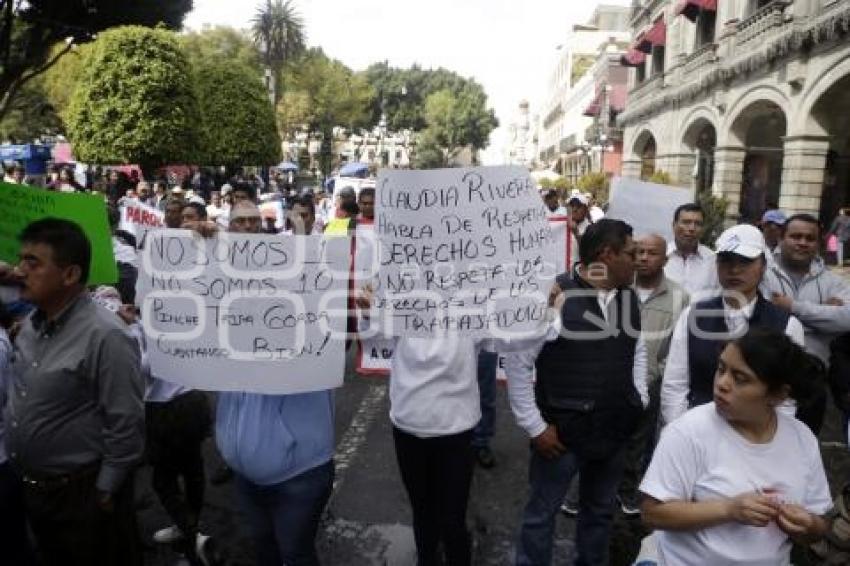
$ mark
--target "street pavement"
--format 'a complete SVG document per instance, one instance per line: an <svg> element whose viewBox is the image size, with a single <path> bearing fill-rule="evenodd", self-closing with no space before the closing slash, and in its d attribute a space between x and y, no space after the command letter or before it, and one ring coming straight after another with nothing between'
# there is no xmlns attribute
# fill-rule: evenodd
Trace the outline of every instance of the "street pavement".
<svg viewBox="0 0 850 566"><path fill-rule="evenodd" d="M318 536L318 547L323 564L353 566L406 566L415 564L415 551L411 526L411 515L397 469L392 439L386 378L362 378L352 372L350 357L344 386L336 392L337 473L334 491ZM515 538L527 492L528 441L524 432L515 425L508 403L505 388L500 386L498 394L496 434L492 444L498 464L491 470L476 468L468 517L474 540L474 564L481 566L512 565ZM212 536L222 563L235 566L253 565L252 548L231 481L222 486L209 486L202 518L202 529ZM168 525L168 520L149 486L149 469L143 469L138 478L140 522L146 547L146 565L167 566L179 563L179 556L168 547L151 543L151 536L155 530ZM822 438L823 452L833 491L850 478L850 454L842 443L834 410ZM628 519L617 513L611 548L611 565L630 565L644 532L639 520ZM574 521L562 516L557 521L554 558L555 566L572 564ZM206 448L208 472L220 462L210 440Z"/></svg>

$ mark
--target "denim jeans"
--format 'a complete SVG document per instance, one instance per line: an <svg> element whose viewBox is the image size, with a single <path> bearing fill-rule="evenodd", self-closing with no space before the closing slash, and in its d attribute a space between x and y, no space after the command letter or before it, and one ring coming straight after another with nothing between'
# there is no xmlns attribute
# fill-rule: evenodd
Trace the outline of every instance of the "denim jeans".
<svg viewBox="0 0 850 566"><path fill-rule="evenodd" d="M569 451L557 459L547 460L532 449L529 471L530 495L524 511L516 555L516 565L521 566L531 565L542 566L551 564L555 519L573 476L577 473L581 474L579 505L576 533L577 566L596 566L608 564L608 546L617 490L622 475L625 451L623 446L607 459L593 460L584 459Z"/></svg>
<svg viewBox="0 0 850 566"><path fill-rule="evenodd" d="M315 543L319 522L332 490L334 471L333 460L280 483L266 486L254 484L235 473L236 485L255 545L258 566L279 566L283 564L290 566L315 565L319 564Z"/></svg>
<svg viewBox="0 0 850 566"><path fill-rule="evenodd" d="M496 381L498 354L481 350L478 355L477 378L480 396L481 418L473 431L472 445L476 448L488 447L495 431L495 408L497 379Z"/></svg>

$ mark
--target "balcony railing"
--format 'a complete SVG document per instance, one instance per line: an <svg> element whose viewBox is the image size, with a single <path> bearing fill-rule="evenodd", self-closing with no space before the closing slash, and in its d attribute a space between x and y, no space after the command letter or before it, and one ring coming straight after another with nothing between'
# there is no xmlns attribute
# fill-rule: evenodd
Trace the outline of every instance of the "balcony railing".
<svg viewBox="0 0 850 566"><path fill-rule="evenodd" d="M718 47L716 43L708 43L698 49L687 57L684 62L683 69L684 81L687 81L689 77L712 66L717 60L717 56L716 52Z"/></svg>
<svg viewBox="0 0 850 566"><path fill-rule="evenodd" d="M635 106L648 97L650 97L660 89L664 83L664 73L659 73L647 79L633 89L628 94L627 107L631 106Z"/></svg>
<svg viewBox="0 0 850 566"><path fill-rule="evenodd" d="M785 17L784 13L786 8L789 4L788 0L774 0L774 1L755 12L738 24L736 38L737 47L740 48L753 41L760 43L772 36L780 32L785 23Z"/></svg>

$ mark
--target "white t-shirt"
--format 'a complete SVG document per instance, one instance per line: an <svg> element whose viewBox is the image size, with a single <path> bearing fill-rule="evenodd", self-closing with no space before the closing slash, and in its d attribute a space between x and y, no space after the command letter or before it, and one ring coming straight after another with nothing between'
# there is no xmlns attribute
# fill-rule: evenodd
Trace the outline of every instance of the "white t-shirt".
<svg viewBox="0 0 850 566"><path fill-rule="evenodd" d="M769 443L753 444L737 433L723 417L717 413L713 402L693 409L665 428L640 488L642 492L662 502L675 500L696 502L721 499L759 490L775 493L781 501L799 504L812 513L822 515L831 508L832 502L816 438L804 423L777 411L777 431ZM665 566L689 566L697 564L716 566L781 566L790 564L791 539L774 523L762 528L735 523L728 523L690 532L658 531L657 535L660 563Z"/></svg>
<svg viewBox="0 0 850 566"><path fill-rule="evenodd" d="M477 376L477 355L479 343L472 339L458 336L446 336L430 338L400 338L395 341L395 349L392 361L389 390L390 398L390 418L395 425L406 432L422 438L455 434L474 428L481 417Z"/></svg>

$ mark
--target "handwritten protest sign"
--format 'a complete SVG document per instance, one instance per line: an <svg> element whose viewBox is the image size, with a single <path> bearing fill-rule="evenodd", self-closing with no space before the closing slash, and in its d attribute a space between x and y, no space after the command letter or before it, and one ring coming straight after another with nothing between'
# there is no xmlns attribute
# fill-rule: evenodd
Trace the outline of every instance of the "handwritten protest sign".
<svg viewBox="0 0 850 566"><path fill-rule="evenodd" d="M385 333L396 336L429 336L442 333L462 332L467 336L521 336L538 330L545 317L547 290L540 283L541 273L554 274L555 237L546 219L546 210L526 170L516 167L483 167L417 171L383 170L378 179L375 229L380 242L379 271L375 279L375 305L381 316L381 325Z"/></svg>
<svg viewBox="0 0 850 566"><path fill-rule="evenodd" d="M152 373L157 377L195 388L209 390L237 390L271 394L313 391L341 386L343 377L350 249L348 238L323 239L319 236L287 237L272 235L221 233L218 237L205 240L179 229L150 233L142 259L138 287Z"/></svg>
<svg viewBox="0 0 850 566"><path fill-rule="evenodd" d="M390 372L394 347L394 340L380 335L372 335L359 338L359 347L355 363L355 369L361 376L386 376ZM576 254L575 240L569 230L568 217L552 217L548 221L555 239L555 271L550 275L542 272L540 280L542 288L548 291L554 281L554 274L565 272ZM357 230L354 269L357 278L361 281L368 281L369 274L375 269L374 263L377 247L372 224L358 224ZM504 359L500 356L497 377L501 380L506 379L503 368Z"/></svg>
<svg viewBox="0 0 850 566"><path fill-rule="evenodd" d="M630 178L615 178L612 183L611 195L607 217L622 220L630 224L633 228L635 237L639 237L654 233L662 236L669 242L673 239L672 224L674 211L678 206L694 201L694 191L690 189L646 182Z"/></svg>
<svg viewBox="0 0 850 566"><path fill-rule="evenodd" d="M132 234L136 237L137 247L142 249L147 238L147 235L151 230L164 227L164 213L158 209L143 203L137 200L125 200L123 205L120 208L120 216L119 229L123 230Z"/></svg>
<svg viewBox="0 0 850 566"><path fill-rule="evenodd" d="M107 218L105 202L101 196L84 194L54 192L24 185L0 183L0 259L12 263L17 263L20 245L17 239L18 234L30 223L41 218L52 217L70 220L78 224L85 232L92 246L92 254L88 283L93 284L113 284L119 279L112 247L111 234Z"/></svg>

